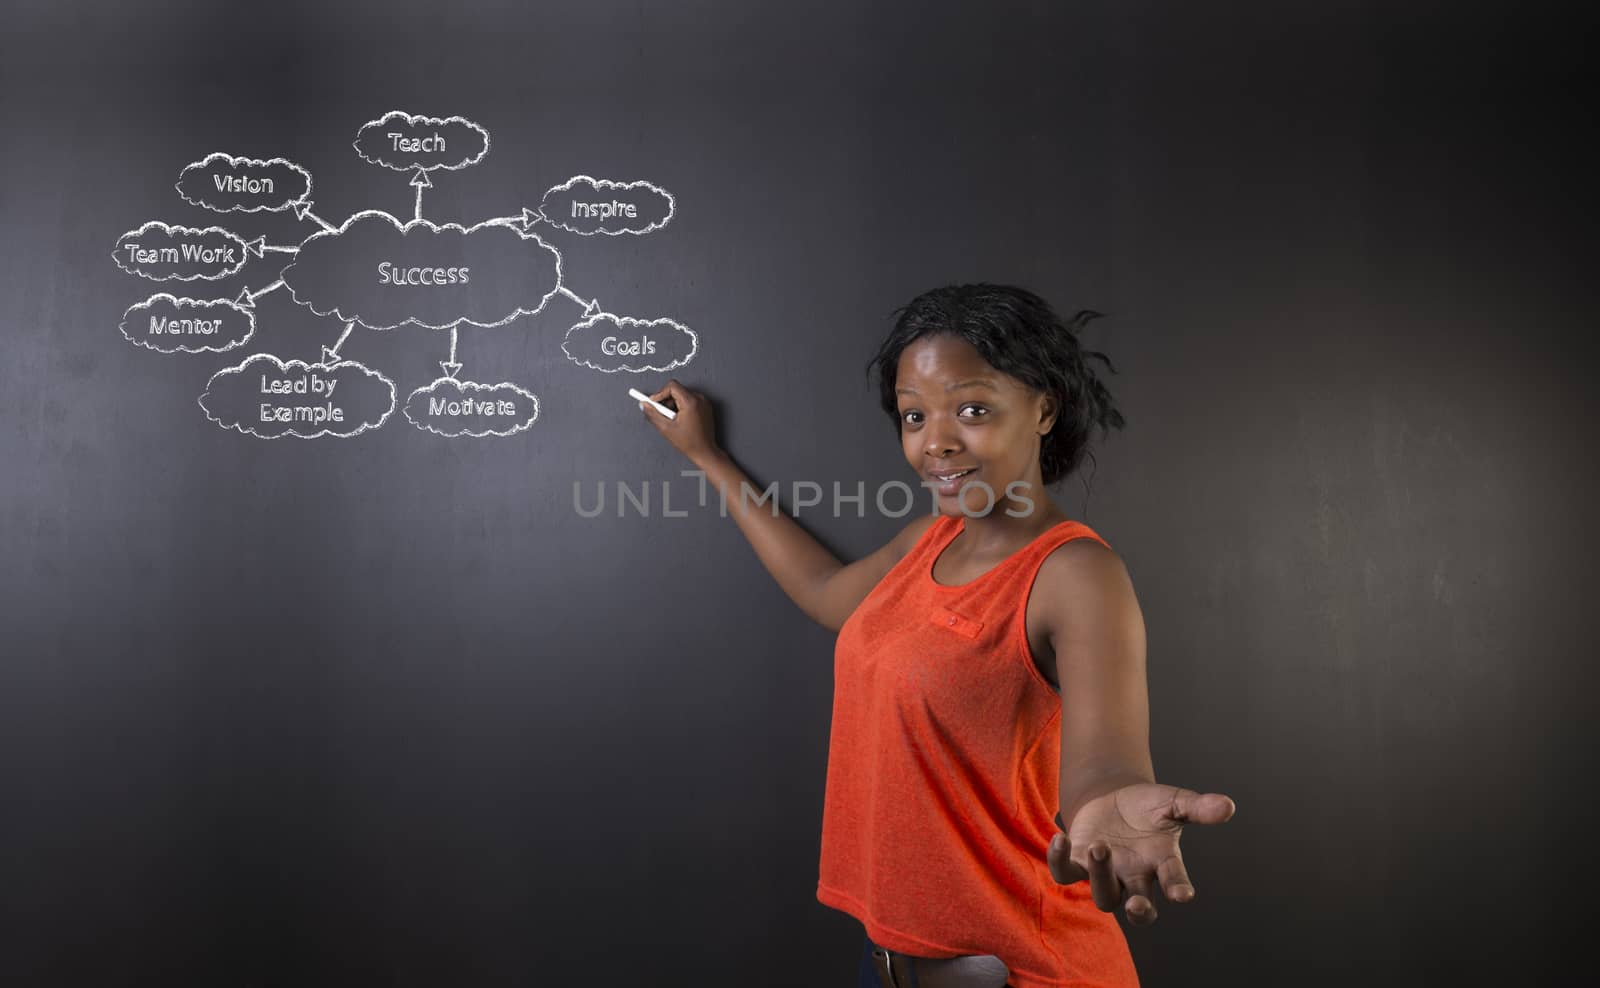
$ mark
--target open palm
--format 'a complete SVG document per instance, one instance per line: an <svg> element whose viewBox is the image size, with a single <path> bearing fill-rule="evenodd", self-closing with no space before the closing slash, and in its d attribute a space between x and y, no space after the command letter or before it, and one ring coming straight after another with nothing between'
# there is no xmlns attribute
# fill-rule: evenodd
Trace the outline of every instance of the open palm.
<svg viewBox="0 0 1600 988"><path fill-rule="evenodd" d="M1168 901L1189 902L1196 896L1179 851L1179 836L1187 823L1219 824L1230 820L1236 809L1232 799L1219 793L1202 793L1158 783L1136 783L1118 788L1088 801L1077 810L1064 835L1058 833L1048 849L1048 864L1053 877L1060 885L1090 879L1093 901L1103 911L1112 911L1122 902L1129 920L1138 925L1150 925L1157 918L1152 887L1158 882Z"/></svg>

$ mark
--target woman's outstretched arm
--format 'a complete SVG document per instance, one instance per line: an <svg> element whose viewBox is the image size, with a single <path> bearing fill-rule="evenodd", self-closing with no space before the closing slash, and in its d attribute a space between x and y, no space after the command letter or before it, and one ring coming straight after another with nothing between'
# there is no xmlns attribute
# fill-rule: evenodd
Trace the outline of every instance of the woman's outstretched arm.
<svg viewBox="0 0 1600 988"><path fill-rule="evenodd" d="M1063 884L1089 879L1094 903L1105 912L1121 906L1132 923L1143 926L1156 921L1156 889L1170 902L1190 902L1197 895L1179 848L1179 836L1187 824L1220 824L1233 817L1235 803L1222 793L1202 793L1156 781L1150 758L1145 627L1131 581L1117 553L1092 540L1079 538L1062 546L1049 556L1038 577L1062 696L1059 824L1065 832L1053 840L1046 856L1053 878Z"/></svg>

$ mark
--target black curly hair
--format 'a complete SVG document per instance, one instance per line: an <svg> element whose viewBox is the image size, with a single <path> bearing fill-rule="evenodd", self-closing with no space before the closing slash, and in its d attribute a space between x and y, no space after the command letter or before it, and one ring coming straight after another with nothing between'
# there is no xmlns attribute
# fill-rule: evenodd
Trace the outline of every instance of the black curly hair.
<svg viewBox="0 0 1600 988"><path fill-rule="evenodd" d="M1050 485L1072 474L1088 454L1092 429L1097 426L1106 434L1126 425L1109 392L1089 364L1089 358L1099 358L1113 373L1117 372L1106 354L1083 349L1076 334L1090 320L1103 314L1087 309L1078 311L1070 320L1062 321L1047 302L1032 292L1013 286L981 283L941 287L921 294L894 313L895 324L866 368L869 375L876 369L881 403L899 435L901 423L895 391L899 357L908 346L922 337L943 334L956 336L970 343L991 366L1036 390L1054 395L1060 410L1051 431L1041 439L1040 460L1043 484Z"/></svg>

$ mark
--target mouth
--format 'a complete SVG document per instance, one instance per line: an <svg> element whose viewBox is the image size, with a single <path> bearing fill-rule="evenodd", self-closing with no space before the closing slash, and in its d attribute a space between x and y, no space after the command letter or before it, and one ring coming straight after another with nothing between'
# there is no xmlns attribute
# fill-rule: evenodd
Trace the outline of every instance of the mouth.
<svg viewBox="0 0 1600 988"><path fill-rule="evenodd" d="M938 482L937 491L944 495L952 495L958 492L964 479L975 473L978 468L973 467L962 470L948 471L928 472L927 476Z"/></svg>

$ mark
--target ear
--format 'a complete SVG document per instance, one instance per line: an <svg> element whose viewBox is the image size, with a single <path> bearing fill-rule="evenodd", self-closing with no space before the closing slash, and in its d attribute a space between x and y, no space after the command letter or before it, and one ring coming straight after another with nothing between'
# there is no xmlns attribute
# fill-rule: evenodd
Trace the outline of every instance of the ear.
<svg viewBox="0 0 1600 988"><path fill-rule="evenodd" d="M1054 426L1059 409L1059 404L1053 394L1047 392L1042 395L1040 406L1040 419L1038 429L1039 435L1043 436L1048 434Z"/></svg>

